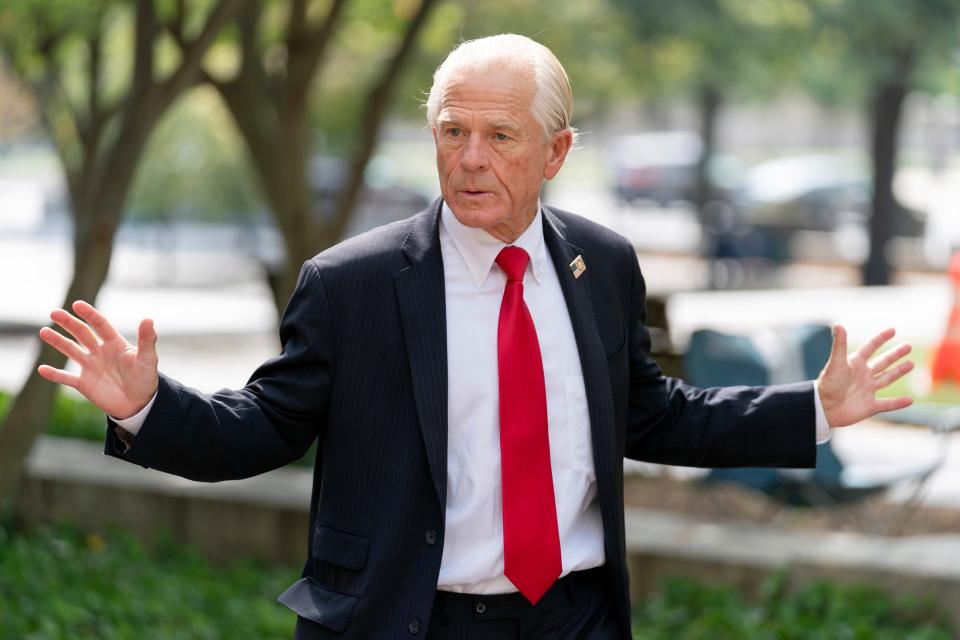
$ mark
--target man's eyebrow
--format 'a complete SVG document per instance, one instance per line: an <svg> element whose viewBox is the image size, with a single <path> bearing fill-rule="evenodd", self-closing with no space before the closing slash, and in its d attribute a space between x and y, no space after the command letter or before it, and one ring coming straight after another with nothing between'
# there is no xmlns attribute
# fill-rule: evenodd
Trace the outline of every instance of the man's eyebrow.
<svg viewBox="0 0 960 640"><path fill-rule="evenodd" d="M504 129L513 131L517 131L521 128L518 124L510 120L494 120L489 123L490 127L494 129Z"/></svg>
<svg viewBox="0 0 960 640"><path fill-rule="evenodd" d="M455 117L448 115L439 115L436 120L437 124L442 125L455 125L459 124L459 120Z"/></svg>

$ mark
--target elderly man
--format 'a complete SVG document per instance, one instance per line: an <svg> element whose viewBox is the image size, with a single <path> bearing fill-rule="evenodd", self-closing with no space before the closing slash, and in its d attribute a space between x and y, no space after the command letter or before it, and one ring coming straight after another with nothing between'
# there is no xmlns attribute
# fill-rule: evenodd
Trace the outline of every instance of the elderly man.
<svg viewBox="0 0 960 640"><path fill-rule="evenodd" d="M834 428L910 403L908 398L877 400L874 393L908 371L911 363L893 364L910 350L903 344L868 364L867 360L894 332L885 330L848 359L843 329L838 326L831 359L817 382L768 387L699 389L663 375L649 355L644 283L632 245L607 229L538 202L542 181L556 176L573 142L571 89L562 66L547 48L521 36L506 35L465 42L437 69L426 109L434 137L442 198L415 216L344 242L307 261L281 323L282 354L260 366L243 389L204 395L158 373L152 321L141 322L137 346L129 345L93 307L83 302L50 314L76 341L44 328L41 337L80 364L79 375L41 366L41 376L76 388L110 415L106 454L202 482L241 478L272 470L302 456L318 438L307 560L301 577L279 600L298 614L296 638L625 638L630 637L621 467L624 456L661 463L717 467L754 465L797 467L813 466L815 442Z"/></svg>

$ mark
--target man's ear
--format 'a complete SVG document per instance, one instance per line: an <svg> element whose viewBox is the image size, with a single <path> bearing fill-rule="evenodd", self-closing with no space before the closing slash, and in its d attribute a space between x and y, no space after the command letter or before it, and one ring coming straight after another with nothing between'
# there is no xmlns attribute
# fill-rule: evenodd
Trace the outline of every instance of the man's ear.
<svg viewBox="0 0 960 640"><path fill-rule="evenodd" d="M432 124L431 128L431 132L436 144L437 140L437 135L436 126Z"/></svg>
<svg viewBox="0 0 960 640"><path fill-rule="evenodd" d="M544 169L544 178L550 180L558 173L564 162L567 155L573 144L573 133L568 129L553 134L549 144L546 163Z"/></svg>

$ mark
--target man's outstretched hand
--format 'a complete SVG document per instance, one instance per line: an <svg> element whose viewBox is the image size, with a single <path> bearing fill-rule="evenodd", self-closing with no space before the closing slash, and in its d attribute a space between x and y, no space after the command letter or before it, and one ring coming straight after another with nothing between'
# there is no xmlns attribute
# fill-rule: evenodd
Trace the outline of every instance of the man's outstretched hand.
<svg viewBox="0 0 960 640"><path fill-rule="evenodd" d="M152 320L147 319L140 321L137 346L132 345L117 332L107 319L88 303L79 300L71 306L79 318L62 309L53 310L50 315L52 320L74 337L73 341L48 327L42 328L39 333L41 339L80 365L80 374L41 365L37 372L47 380L69 386L77 390L108 415L122 419L136 414L151 400L158 386L158 360L156 352L157 337Z"/></svg>
<svg viewBox="0 0 960 640"><path fill-rule="evenodd" d="M894 364L912 350L910 344L901 344L870 360L880 347L894 336L895 329L887 329L873 337L849 357L847 353L847 333L841 325L836 325L831 355L818 379L820 398L830 427L841 427L850 425L881 412L904 408L912 404L912 398L906 397L877 399L876 393L902 377L913 369L913 363L909 360Z"/></svg>

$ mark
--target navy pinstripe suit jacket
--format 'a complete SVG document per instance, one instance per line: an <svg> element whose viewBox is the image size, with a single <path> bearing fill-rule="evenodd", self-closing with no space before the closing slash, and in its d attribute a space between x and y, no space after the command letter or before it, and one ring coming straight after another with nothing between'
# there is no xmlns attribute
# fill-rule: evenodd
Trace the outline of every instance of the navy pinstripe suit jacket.
<svg viewBox="0 0 960 640"><path fill-rule="evenodd" d="M302 577L279 598L298 615L296 638L408 638L426 635L441 561L445 519L447 439L447 374L443 269L438 233L440 201L419 214L341 243L306 262L281 323L282 354L260 366L243 389L204 395L161 375L157 402L127 451L110 424L105 453L201 482L243 478L274 469L300 457L318 437L307 557ZM812 383L756 388L699 389L663 375L649 355L649 336L645 324L645 286L632 245L615 233L572 214L544 207L544 240L559 276L580 354L587 395L610 590L625 636L629 637L628 581L624 537L622 458L692 466L812 466L815 459ZM581 254L588 270L575 280L567 265Z"/></svg>

